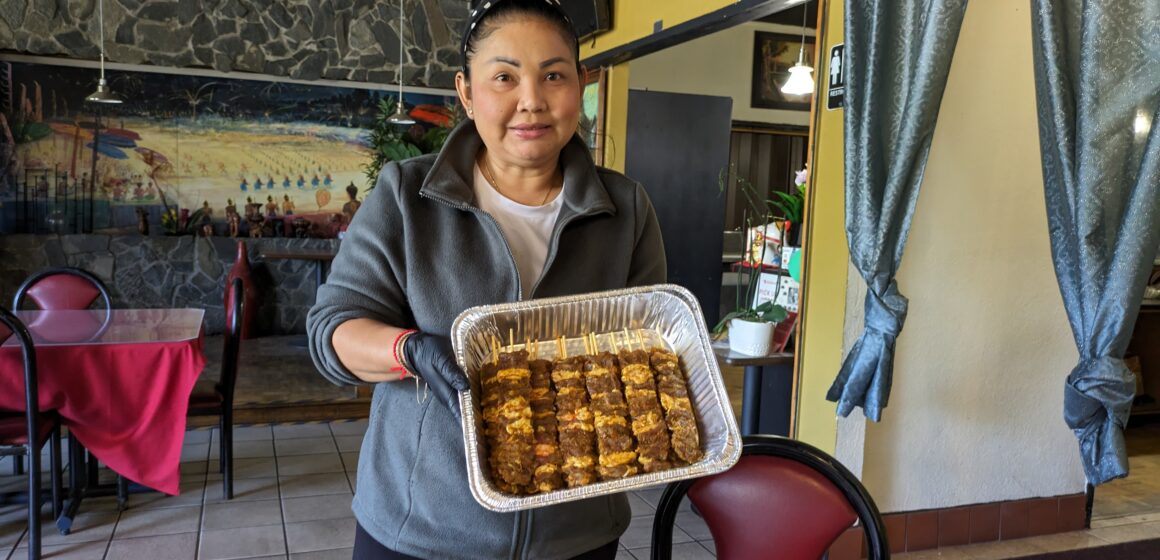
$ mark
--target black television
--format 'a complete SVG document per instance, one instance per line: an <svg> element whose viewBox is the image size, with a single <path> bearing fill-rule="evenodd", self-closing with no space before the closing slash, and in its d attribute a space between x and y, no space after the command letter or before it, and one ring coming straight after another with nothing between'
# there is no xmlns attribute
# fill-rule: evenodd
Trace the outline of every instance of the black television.
<svg viewBox="0 0 1160 560"><path fill-rule="evenodd" d="M589 39L593 36L611 29L612 23L612 0L562 0L562 6L572 19L581 40Z"/></svg>

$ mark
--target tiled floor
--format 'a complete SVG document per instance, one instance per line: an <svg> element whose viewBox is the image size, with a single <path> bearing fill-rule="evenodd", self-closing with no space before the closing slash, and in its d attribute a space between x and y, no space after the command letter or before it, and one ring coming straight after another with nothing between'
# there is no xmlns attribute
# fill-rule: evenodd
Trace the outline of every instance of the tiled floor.
<svg viewBox="0 0 1160 560"><path fill-rule="evenodd" d="M218 462L217 430L188 431L183 451L181 495L172 498L158 493L132 494L128 511L117 513L114 498L86 500L69 536L61 536L47 518L42 532L44 557L83 560L115 559L214 560L256 558L277 558L303 560L349 559L355 526L350 507L359 448L366 421L247 427L235 429L235 498L223 502ZM637 560L649 557L652 520L661 489L650 489L629 495L634 519L622 539L618 560ZM712 539L704 523L685 506L678 516L674 536L673 558L680 560L714 559ZM18 560L27 556L25 510L23 505L0 506L0 558ZM24 479L12 476L11 460L0 461L0 488L19 490Z"/></svg>
<svg viewBox="0 0 1160 560"><path fill-rule="evenodd" d="M1096 521L1110 520L1122 517L1160 513L1160 421L1130 425L1124 433L1129 453L1129 476L1100 486L1096 491L1093 507L1093 527Z"/></svg>

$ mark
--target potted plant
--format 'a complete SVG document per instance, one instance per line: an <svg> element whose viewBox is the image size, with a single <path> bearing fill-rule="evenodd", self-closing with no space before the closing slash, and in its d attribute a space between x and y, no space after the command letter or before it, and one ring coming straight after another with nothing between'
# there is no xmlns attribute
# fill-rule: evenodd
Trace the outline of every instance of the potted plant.
<svg viewBox="0 0 1160 560"><path fill-rule="evenodd" d="M764 262L767 244L762 242L760 254L756 262L738 268L737 296L735 309L724 316L714 329L714 335L719 337L728 331L730 349L737 353L756 356L769 355L772 346L775 327L788 316L787 309L768 301L755 305L758 295L758 281L763 271L760 263ZM767 224L770 220L770 213L766 210L762 223ZM744 219L747 229L752 225L747 213ZM743 278L748 280L743 289L742 284Z"/></svg>

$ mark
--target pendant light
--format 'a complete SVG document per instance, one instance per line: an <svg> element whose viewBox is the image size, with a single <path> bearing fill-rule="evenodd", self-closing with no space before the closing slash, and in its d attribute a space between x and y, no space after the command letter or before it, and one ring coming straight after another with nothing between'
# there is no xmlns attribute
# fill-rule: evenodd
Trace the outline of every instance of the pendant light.
<svg viewBox="0 0 1160 560"><path fill-rule="evenodd" d="M86 102L109 104L118 104L123 103L121 99L111 92L105 77L105 46L103 12L103 0L99 0L100 53L100 76L97 89L85 98Z"/></svg>
<svg viewBox="0 0 1160 560"><path fill-rule="evenodd" d="M388 118L388 122L395 125L412 125L417 122L405 112L403 97L404 46L403 41L404 21L404 6L405 0L400 0L400 15L399 36L400 44L399 63L397 71L397 76L399 87L399 96L395 113Z"/></svg>
<svg viewBox="0 0 1160 560"><path fill-rule="evenodd" d="M803 21L801 46L799 52L799 57L797 63L789 69L790 77L787 81L781 88L782 92L789 95L802 95L811 94L815 88L815 83L812 76L813 68L803 64L804 54L804 41L806 25L808 14L808 2L802 4L803 6Z"/></svg>

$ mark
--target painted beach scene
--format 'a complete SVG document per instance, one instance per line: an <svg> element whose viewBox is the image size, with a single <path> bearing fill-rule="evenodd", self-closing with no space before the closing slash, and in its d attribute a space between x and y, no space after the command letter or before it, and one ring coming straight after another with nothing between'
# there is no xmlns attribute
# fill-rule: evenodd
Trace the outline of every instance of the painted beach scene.
<svg viewBox="0 0 1160 560"><path fill-rule="evenodd" d="M0 132L6 140L0 159L0 204L8 207L6 223L68 219L70 201L88 214L91 228L112 227L134 222L135 207L144 206L153 214L193 209L203 221L225 222L231 207L262 212L337 215L371 186L366 170L375 148L374 128L381 125L383 109L393 109L398 91L325 86L216 77L128 71L108 71L109 88L124 102L116 105L85 103L84 98L96 87L96 69L0 61ZM422 138L432 129L445 129L453 124L454 96L406 93L405 105L418 123L398 134ZM23 222L24 230L36 230L44 224Z"/></svg>

